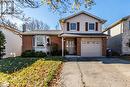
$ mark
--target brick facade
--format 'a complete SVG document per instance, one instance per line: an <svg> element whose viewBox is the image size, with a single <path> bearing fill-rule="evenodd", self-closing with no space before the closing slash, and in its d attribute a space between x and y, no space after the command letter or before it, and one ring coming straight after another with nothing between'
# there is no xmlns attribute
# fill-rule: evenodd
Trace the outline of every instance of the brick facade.
<svg viewBox="0 0 130 87"><path fill-rule="evenodd" d="M77 38L77 55L80 56L81 56L81 38Z"/></svg>
<svg viewBox="0 0 130 87"><path fill-rule="evenodd" d="M29 35L23 35L22 38L22 52L26 51L27 50L32 50L33 46L32 45L33 36Z"/></svg>
<svg viewBox="0 0 130 87"><path fill-rule="evenodd" d="M57 44L60 51L62 48L62 39L60 37L56 36L50 36L50 42L53 46L53 44Z"/></svg>
<svg viewBox="0 0 130 87"><path fill-rule="evenodd" d="M22 38L22 42L23 40L22 44L23 42L22 49L23 52L27 50L32 50L33 48L33 43L32 45L33 41L33 36L31 35L23 35ZM62 41L61 37L55 36L50 36L50 42L53 46L53 44L57 44L60 51L62 48ZM82 38L78 37L76 38L75 39L75 44L76 46L75 51L78 56L81 56L81 39ZM102 56L106 56L107 44L107 38L106 37L102 37ZM66 49L65 42L64 43L64 49ZM70 38L65 38L65 41L68 39Z"/></svg>
<svg viewBox="0 0 130 87"><path fill-rule="evenodd" d="M107 44L107 39L108 38L104 37L102 39L102 56L106 56Z"/></svg>

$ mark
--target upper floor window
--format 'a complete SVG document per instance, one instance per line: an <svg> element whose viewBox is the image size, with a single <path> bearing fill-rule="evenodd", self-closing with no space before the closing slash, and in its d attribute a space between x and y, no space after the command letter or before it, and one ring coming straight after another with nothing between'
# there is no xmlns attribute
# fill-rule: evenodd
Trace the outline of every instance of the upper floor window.
<svg viewBox="0 0 130 87"><path fill-rule="evenodd" d="M95 23L89 23L89 30L95 30Z"/></svg>
<svg viewBox="0 0 130 87"><path fill-rule="evenodd" d="M77 30L76 23L70 23L70 30Z"/></svg>

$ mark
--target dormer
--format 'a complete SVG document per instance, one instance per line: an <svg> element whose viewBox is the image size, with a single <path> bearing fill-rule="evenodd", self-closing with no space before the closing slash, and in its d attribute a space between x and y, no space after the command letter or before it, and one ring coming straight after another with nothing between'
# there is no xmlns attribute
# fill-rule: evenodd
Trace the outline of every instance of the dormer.
<svg viewBox="0 0 130 87"><path fill-rule="evenodd" d="M60 20L61 27L63 31L63 33L101 33L102 31L102 24L103 24L107 21L105 20L104 20L98 17L86 12L82 11L80 12L75 14L67 17Z"/></svg>

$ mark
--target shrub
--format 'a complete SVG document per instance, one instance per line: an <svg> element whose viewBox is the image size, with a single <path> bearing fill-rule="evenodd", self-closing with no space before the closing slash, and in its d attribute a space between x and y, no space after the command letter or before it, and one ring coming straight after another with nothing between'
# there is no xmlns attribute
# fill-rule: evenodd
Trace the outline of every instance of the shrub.
<svg viewBox="0 0 130 87"><path fill-rule="evenodd" d="M120 54L118 52L112 51L112 56L120 56Z"/></svg>
<svg viewBox="0 0 130 87"><path fill-rule="evenodd" d="M23 52L21 56L24 57L35 57L35 51L33 50L28 50L24 52Z"/></svg>
<svg viewBox="0 0 130 87"><path fill-rule="evenodd" d="M46 57L47 56L46 53L45 53L41 51L39 52L35 52L35 57Z"/></svg>
<svg viewBox="0 0 130 87"><path fill-rule="evenodd" d="M5 44L6 42L4 34L3 35L2 31L0 31L0 58L2 58L5 54Z"/></svg>
<svg viewBox="0 0 130 87"><path fill-rule="evenodd" d="M23 52L21 56L24 57L46 57L47 56L46 53L45 53L41 51L36 52L33 50L29 50L24 52Z"/></svg>
<svg viewBox="0 0 130 87"><path fill-rule="evenodd" d="M54 56L61 56L62 52L63 51L59 50L58 44L53 44L51 47L51 55Z"/></svg>
<svg viewBox="0 0 130 87"><path fill-rule="evenodd" d="M62 51L60 50L56 50L58 51L51 51L51 55L54 56L61 56L62 55Z"/></svg>

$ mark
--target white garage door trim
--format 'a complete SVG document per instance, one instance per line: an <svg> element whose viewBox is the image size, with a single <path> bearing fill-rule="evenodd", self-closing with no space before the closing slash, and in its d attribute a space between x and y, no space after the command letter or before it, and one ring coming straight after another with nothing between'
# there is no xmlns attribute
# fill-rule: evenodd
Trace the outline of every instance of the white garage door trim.
<svg viewBox="0 0 130 87"><path fill-rule="evenodd" d="M101 38L82 38L81 41L81 56L86 57L98 57L102 56L102 42Z"/></svg>

